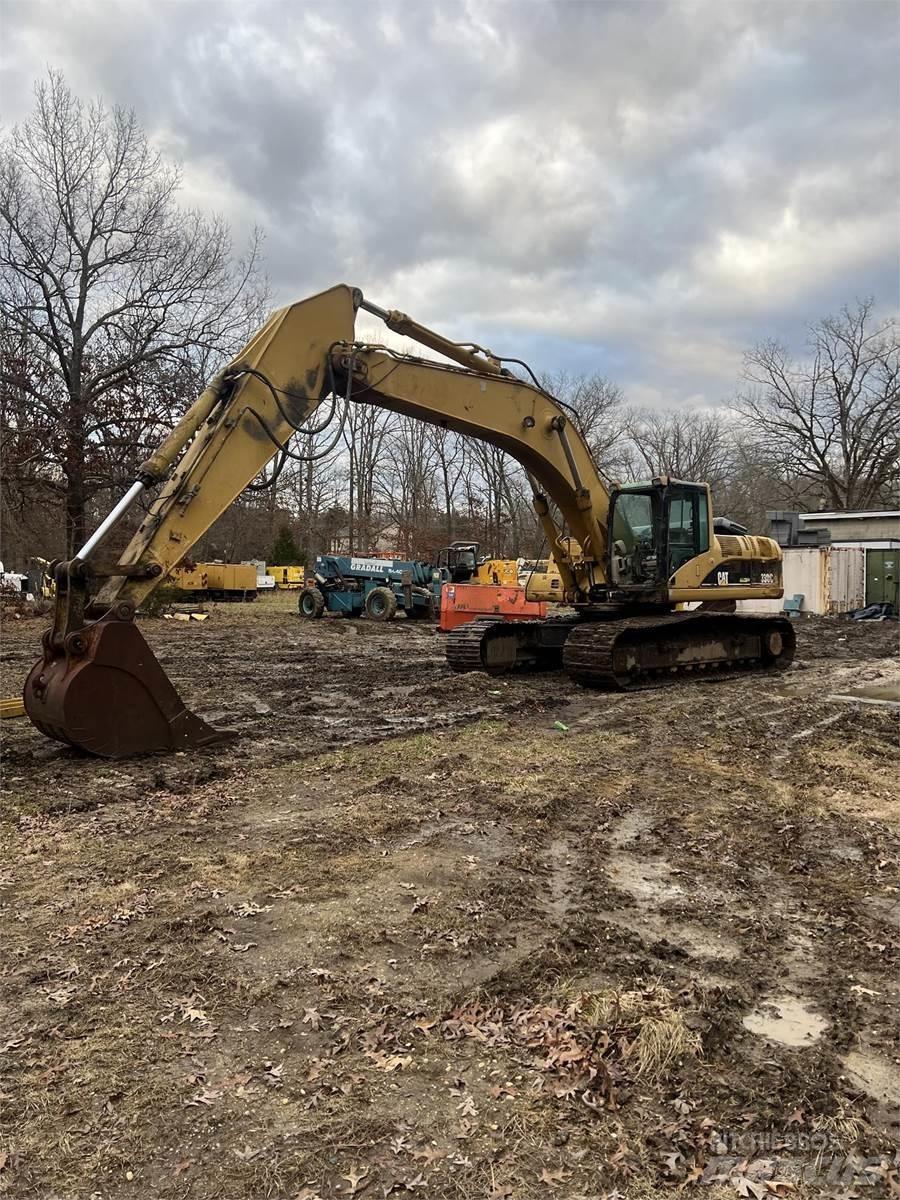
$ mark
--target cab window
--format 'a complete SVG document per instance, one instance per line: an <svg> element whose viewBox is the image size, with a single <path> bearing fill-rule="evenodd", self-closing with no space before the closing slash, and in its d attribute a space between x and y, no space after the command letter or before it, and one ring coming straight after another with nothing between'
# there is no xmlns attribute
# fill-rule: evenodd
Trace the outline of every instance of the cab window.
<svg viewBox="0 0 900 1200"><path fill-rule="evenodd" d="M707 551L709 547L709 522L708 497L705 490L698 489L669 495L668 532L669 576L692 558Z"/></svg>
<svg viewBox="0 0 900 1200"><path fill-rule="evenodd" d="M626 552L631 553L638 541L652 542L653 530L653 506L652 495L645 493L623 493L617 497L615 507L614 538L624 541Z"/></svg>
<svg viewBox="0 0 900 1200"><path fill-rule="evenodd" d="M698 519L697 526L698 533L697 552L702 553L708 551L710 545L709 534L709 502L708 495L705 490L697 494Z"/></svg>
<svg viewBox="0 0 900 1200"><path fill-rule="evenodd" d="M613 512L613 538L611 548L611 578L619 586L651 586L658 577L659 566L656 541L656 515L658 511L658 493L649 492L622 492L615 497Z"/></svg>
<svg viewBox="0 0 900 1200"><path fill-rule="evenodd" d="M673 573L696 554L697 534L697 524L695 520L695 495L685 494L670 498L669 509L668 538L669 544L669 574Z"/></svg>

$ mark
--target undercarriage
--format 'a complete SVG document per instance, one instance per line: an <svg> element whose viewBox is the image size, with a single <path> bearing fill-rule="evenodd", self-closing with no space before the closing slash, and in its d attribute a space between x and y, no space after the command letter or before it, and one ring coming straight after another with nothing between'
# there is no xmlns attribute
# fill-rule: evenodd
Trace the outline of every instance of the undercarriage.
<svg viewBox="0 0 900 1200"><path fill-rule="evenodd" d="M517 670L565 670L574 681L588 687L627 690L660 686L686 675L710 675L743 671L781 671L789 666L794 656L795 634L789 618L709 612L678 612L649 616L627 616L608 619L581 618L515 621L485 617L450 632L446 647L447 663L456 671L482 670L495 675Z"/></svg>

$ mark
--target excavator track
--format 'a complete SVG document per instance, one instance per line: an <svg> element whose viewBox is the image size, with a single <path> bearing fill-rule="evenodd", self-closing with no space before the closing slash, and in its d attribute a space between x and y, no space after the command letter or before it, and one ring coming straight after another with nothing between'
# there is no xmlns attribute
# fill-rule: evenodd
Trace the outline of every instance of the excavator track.
<svg viewBox="0 0 900 1200"><path fill-rule="evenodd" d="M447 636L446 651L448 665L457 672L484 671L490 674L503 674L516 670L552 670L561 668L563 645L578 621L568 618L507 620L499 616L480 617L456 628Z"/></svg>
<svg viewBox="0 0 900 1200"><path fill-rule="evenodd" d="M572 679L586 687L625 690L660 687L686 677L729 674L749 670L783 671L793 660L796 634L788 618L716 613L688 612L601 620L532 620L508 621L492 616L480 618L451 631L446 643L447 664L456 672L481 671L498 675L517 670L565 669Z"/></svg>
<svg viewBox="0 0 900 1200"><path fill-rule="evenodd" d="M687 612L655 617L637 617L607 622L582 622L573 629L563 650L563 666L572 679L586 687L628 690L659 687L695 676L753 670L784 671L793 660L796 640L794 628L786 617Z"/></svg>
<svg viewBox="0 0 900 1200"><path fill-rule="evenodd" d="M502 621L503 617L482 617L466 623L451 631L448 636L445 647L447 662L451 669L460 673L485 669L482 659L482 645L487 630Z"/></svg>

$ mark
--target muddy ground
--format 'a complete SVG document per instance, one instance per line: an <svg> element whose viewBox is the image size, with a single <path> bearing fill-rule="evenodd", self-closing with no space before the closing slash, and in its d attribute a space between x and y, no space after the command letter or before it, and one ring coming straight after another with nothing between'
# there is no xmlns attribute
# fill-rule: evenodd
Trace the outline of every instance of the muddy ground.
<svg viewBox="0 0 900 1200"><path fill-rule="evenodd" d="M447 673L439 633L419 623L301 622L288 595L245 606L214 605L205 624L144 620L141 627L190 706L242 735L219 750L110 765L47 742L24 720L3 721L3 850L0 862L0 1193L11 1197L236 1200L390 1196L528 1198L878 1194L899 1188L892 1157L900 1143L900 807L896 708L868 702L900 684L897 625L821 620L799 624L797 665L787 675L698 682L625 696L573 690L561 674L496 679ZM15 693L38 649L40 621L4 623L2 695ZM853 703L831 696L863 688Z"/></svg>

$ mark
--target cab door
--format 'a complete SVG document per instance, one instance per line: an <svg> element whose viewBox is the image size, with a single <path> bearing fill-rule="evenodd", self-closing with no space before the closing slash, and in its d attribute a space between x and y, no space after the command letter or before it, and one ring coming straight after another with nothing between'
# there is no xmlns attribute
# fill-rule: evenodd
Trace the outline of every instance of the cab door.
<svg viewBox="0 0 900 1200"><path fill-rule="evenodd" d="M709 550L709 517L708 494L706 488L677 486L667 489L666 502L666 543L667 577L671 580L675 573L689 561Z"/></svg>

